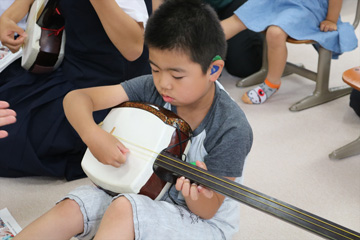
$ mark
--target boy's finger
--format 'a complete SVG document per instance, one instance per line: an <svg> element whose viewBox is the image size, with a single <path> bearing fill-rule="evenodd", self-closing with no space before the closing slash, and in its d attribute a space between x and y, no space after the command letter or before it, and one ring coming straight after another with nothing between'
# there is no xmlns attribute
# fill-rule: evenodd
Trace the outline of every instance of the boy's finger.
<svg viewBox="0 0 360 240"><path fill-rule="evenodd" d="M122 163L118 162L119 161L115 161L111 163L112 166L116 168L117 168L121 167Z"/></svg>
<svg viewBox="0 0 360 240"><path fill-rule="evenodd" d="M189 196L190 190L190 181L189 179L185 179L183 183L182 190L182 192L184 196L185 197Z"/></svg>
<svg viewBox="0 0 360 240"><path fill-rule="evenodd" d="M117 145L118 148L123 155L125 155L125 159L127 154L128 153L131 151L123 145L122 144L121 142L118 142Z"/></svg>
<svg viewBox="0 0 360 240"><path fill-rule="evenodd" d="M199 167L203 168L203 169L207 170L206 164L204 162L200 161L196 161L196 165Z"/></svg>
<svg viewBox="0 0 360 240"><path fill-rule="evenodd" d="M180 191L182 189L183 183L183 182L185 178L183 176L179 178L178 178L176 182L176 185L175 186L178 191Z"/></svg>
<svg viewBox="0 0 360 240"><path fill-rule="evenodd" d="M214 193L213 191L206 188L203 188L205 187L199 185L198 188L197 186L199 192L203 194L204 194L205 197L210 198L212 197Z"/></svg>
<svg viewBox="0 0 360 240"><path fill-rule="evenodd" d="M192 185L191 183L190 193L191 199L194 200L198 200L198 191L197 186L194 182Z"/></svg>

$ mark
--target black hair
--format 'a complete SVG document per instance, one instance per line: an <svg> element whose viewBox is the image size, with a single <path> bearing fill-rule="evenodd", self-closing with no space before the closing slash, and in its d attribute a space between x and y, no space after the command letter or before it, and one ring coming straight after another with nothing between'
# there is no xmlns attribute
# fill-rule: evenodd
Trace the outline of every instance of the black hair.
<svg viewBox="0 0 360 240"><path fill-rule="evenodd" d="M214 57L218 55L224 60L227 46L224 33L217 15L211 6L205 3L201 0L165 0L149 19L145 31L145 43L150 48L156 48L162 50L176 50L188 54L192 61L201 65L203 73L206 73Z"/></svg>

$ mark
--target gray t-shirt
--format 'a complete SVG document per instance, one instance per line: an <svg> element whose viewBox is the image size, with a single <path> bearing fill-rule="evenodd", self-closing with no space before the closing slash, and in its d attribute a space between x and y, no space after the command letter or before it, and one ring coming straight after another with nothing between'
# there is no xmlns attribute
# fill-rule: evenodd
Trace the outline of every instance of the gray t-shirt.
<svg viewBox="0 0 360 240"><path fill-rule="evenodd" d="M245 159L251 149L253 138L251 128L247 120L245 115L236 102L233 101L229 95L224 89L221 84L217 82L215 96L212 106L198 128L193 131L193 136L191 140L191 146L187 158L187 162L194 162L198 160L205 162L209 171L222 176L233 177L241 177ZM176 107L165 102L157 91L153 83L152 75L146 75L122 83L130 101L139 102L145 102L160 105L176 113Z"/></svg>
<svg viewBox="0 0 360 240"><path fill-rule="evenodd" d="M247 156L251 148L253 140L252 130L243 112L237 104L229 95L220 83L216 82L216 87L214 101L209 111L197 129L194 130L190 148L187 157L187 162L193 162L197 160L204 161L209 171L222 176L235 177L235 182L242 183L242 173ZM154 85L152 75L146 75L121 83L127 94L130 101L137 102L145 102L162 106L176 113L176 107L165 102L157 91ZM226 196L223 203L214 217L208 220L209 224L215 225L220 228L224 239L230 239L233 234L239 230L240 216L239 203ZM163 200L187 207L186 203L181 193L173 185ZM205 221L194 215L194 221Z"/></svg>

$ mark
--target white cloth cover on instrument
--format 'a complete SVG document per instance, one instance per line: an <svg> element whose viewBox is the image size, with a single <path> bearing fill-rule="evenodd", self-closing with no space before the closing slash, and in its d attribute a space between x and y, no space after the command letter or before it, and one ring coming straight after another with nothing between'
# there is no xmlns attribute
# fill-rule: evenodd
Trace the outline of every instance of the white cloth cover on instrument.
<svg viewBox="0 0 360 240"><path fill-rule="evenodd" d="M87 175L95 184L104 189L117 193L138 193L149 179L153 173L153 163L160 152L169 146L172 136L175 131L175 127L166 124L159 118L153 114L143 109L126 107L119 107L111 110L104 120L102 127L105 131L110 132L122 142L130 151L127 157L125 164L118 168L108 165L104 165L95 158L88 148L82 160L82 168ZM165 190L157 196L160 199Z"/></svg>

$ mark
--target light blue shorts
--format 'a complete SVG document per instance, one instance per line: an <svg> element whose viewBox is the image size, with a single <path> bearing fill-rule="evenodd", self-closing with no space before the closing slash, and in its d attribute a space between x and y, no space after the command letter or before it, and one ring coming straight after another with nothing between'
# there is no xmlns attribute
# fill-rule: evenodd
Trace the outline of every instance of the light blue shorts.
<svg viewBox="0 0 360 240"><path fill-rule="evenodd" d="M227 237L237 232L237 228L221 220L214 218L207 220L202 219L188 210L186 206L177 205L173 203L167 194L159 201L155 201L144 195L132 194L121 194L115 197L109 195L95 186L81 186L71 192L61 200L67 199L71 199L77 202L83 215L84 223L84 232L76 237L79 239L92 239L96 233L102 218L106 210L112 201L120 196L125 196L130 202L132 206L134 223L135 239L148 240L159 240L178 239L211 240L232 239ZM231 211L234 209L227 209Z"/></svg>

